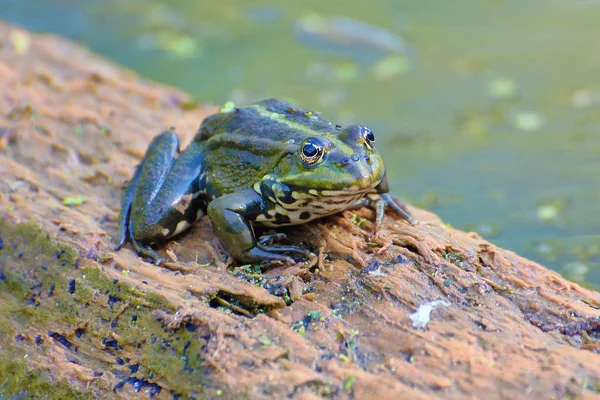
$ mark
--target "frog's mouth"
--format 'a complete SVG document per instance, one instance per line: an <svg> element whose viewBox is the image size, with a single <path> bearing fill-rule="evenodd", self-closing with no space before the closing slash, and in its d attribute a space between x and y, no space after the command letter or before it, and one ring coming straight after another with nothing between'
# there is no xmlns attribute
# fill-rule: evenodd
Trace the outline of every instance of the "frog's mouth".
<svg viewBox="0 0 600 400"><path fill-rule="evenodd" d="M272 209L268 211L265 215L261 215L257 220L261 224L272 227L288 225L293 225L305 223L312 220L338 213L350 207L362 198L369 191L359 191L351 192L345 191L308 189L307 191L293 192L293 203L287 197L285 202L278 198Z"/></svg>
<svg viewBox="0 0 600 400"><path fill-rule="evenodd" d="M281 207L289 211L307 211L315 218L328 215L342 211L358 201L368 193L371 189L362 189L357 187L355 188L342 190L320 189L309 189L303 190L299 188L294 188L292 195L294 202L288 202L278 201Z"/></svg>

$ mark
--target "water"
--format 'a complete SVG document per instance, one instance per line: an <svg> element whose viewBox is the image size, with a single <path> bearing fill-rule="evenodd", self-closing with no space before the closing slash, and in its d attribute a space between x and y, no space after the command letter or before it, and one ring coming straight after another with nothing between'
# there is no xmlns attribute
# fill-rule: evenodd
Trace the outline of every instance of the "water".
<svg viewBox="0 0 600 400"><path fill-rule="evenodd" d="M279 97L322 112L326 118L338 123L362 122L372 127L386 162L393 191L410 202L438 213L446 222L461 229L477 231L491 241L557 270L572 279L600 286L600 82L597 78L600 68L600 24L600 1L588 0L495 0L414 1L382 0L366 2L360 0L284 2L266 1L207 1L25 0L0 0L0 17L36 31L55 32L81 42L145 76L184 88L202 101L221 103L229 99L242 104L267 97Z"/></svg>

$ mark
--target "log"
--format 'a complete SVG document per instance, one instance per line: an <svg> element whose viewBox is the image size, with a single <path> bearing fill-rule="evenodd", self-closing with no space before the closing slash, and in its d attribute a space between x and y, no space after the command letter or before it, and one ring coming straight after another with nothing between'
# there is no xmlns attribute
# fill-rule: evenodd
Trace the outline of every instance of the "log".
<svg viewBox="0 0 600 400"><path fill-rule="evenodd" d="M600 295L569 281L542 266L492 244L475 234L452 229L431 212L410 208L418 223L411 226L389 213L380 232L374 234L374 212L363 208L286 230L291 240L313 250L319 256L293 266L258 267L234 265L223 251L206 218L158 250L169 260L161 267L144 262L128 246L116 253L112 249L122 190L153 136L167 128L174 128L185 146L192 138L202 119L218 108L200 104L181 90L150 82L70 41L51 35L34 34L6 23L0 23L0 305L0 394L50 393L55 396L115 398L337 398L371 399L420 398L600 398Z"/></svg>

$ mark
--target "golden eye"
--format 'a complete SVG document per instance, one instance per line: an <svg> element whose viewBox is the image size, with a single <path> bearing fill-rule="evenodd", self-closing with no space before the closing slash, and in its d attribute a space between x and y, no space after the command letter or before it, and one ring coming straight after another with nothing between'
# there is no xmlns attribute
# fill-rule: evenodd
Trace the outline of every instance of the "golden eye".
<svg viewBox="0 0 600 400"><path fill-rule="evenodd" d="M318 163L322 160L324 154L324 150L322 145L313 139L308 139L302 144L300 153L300 157L305 164L310 165L314 165Z"/></svg>
<svg viewBox="0 0 600 400"><path fill-rule="evenodd" d="M365 141L366 146L370 149L374 148L375 141L375 137L371 129L364 127L363 128L363 137Z"/></svg>

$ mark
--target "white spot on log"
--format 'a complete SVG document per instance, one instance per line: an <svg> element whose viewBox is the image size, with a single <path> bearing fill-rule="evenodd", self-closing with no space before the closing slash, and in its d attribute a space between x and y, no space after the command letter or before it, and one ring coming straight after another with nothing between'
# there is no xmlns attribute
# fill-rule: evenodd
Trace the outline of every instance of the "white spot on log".
<svg viewBox="0 0 600 400"><path fill-rule="evenodd" d="M413 323L413 327L419 329L426 329L427 325L430 321L430 314L433 310L439 306L450 306L450 303L444 300L436 300L420 305L419 307L415 312L409 315L409 316Z"/></svg>

